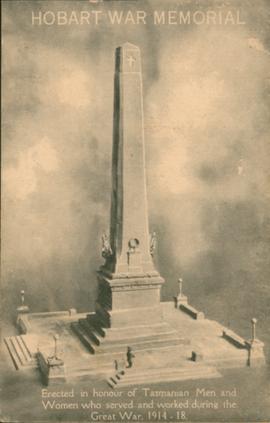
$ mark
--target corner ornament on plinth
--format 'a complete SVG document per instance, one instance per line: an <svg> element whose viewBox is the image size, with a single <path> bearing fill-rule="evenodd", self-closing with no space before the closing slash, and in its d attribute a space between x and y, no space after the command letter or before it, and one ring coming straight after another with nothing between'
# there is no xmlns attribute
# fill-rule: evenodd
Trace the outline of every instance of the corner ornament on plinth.
<svg viewBox="0 0 270 423"><path fill-rule="evenodd" d="M102 249L101 251L102 257L106 259L112 256L113 254L111 246L107 235L105 234L103 234L102 237Z"/></svg>
<svg viewBox="0 0 270 423"><path fill-rule="evenodd" d="M156 233L154 231L151 235L150 233L150 253L153 258L155 250L156 249L157 241Z"/></svg>

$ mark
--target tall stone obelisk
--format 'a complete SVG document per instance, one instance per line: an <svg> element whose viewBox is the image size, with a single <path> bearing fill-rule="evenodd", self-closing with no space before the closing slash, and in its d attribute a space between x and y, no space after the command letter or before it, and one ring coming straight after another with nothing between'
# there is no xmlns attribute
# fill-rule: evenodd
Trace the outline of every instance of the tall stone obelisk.
<svg viewBox="0 0 270 423"><path fill-rule="evenodd" d="M116 49L115 64L114 97L114 118L113 141L112 174L111 216L110 231L110 240L105 242L103 246L103 254L106 260L99 273L99 293L97 305L97 311L101 316L106 316L106 321L109 326L130 324L131 320L138 323L147 319L158 321L162 319L160 305L160 288L164 281L154 267L150 250L150 241L146 187L143 109L141 60L139 47L126 43Z"/></svg>

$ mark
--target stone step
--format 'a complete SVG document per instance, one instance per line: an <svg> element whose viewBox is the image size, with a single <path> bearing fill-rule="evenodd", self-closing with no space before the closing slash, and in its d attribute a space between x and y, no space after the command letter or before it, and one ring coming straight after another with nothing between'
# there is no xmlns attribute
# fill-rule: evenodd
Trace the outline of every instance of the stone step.
<svg viewBox="0 0 270 423"><path fill-rule="evenodd" d="M11 358L16 370L23 368L31 367L35 367L36 366L36 362L31 355L28 349L27 348L22 336L20 335L21 336L16 336L6 337L4 340Z"/></svg>
<svg viewBox="0 0 270 423"><path fill-rule="evenodd" d="M4 337L4 341L6 345L8 351L13 363L16 370L19 370L21 366L21 364L13 345L11 341L10 337L6 337L5 339Z"/></svg>
<svg viewBox="0 0 270 423"><path fill-rule="evenodd" d="M79 323L80 325L85 331L87 335L94 344L98 346L100 345L102 340L105 340L96 332L95 328L92 327L87 319L79 319Z"/></svg>
<svg viewBox="0 0 270 423"><path fill-rule="evenodd" d="M106 335L106 339L117 342L122 339L127 339L125 340L131 339L140 338L144 339L149 338L155 339L156 337L173 336L179 337L177 331L171 327L165 324L160 324L158 325L152 325L144 326L130 327L122 329L121 328L117 329L108 329Z"/></svg>
<svg viewBox="0 0 270 423"><path fill-rule="evenodd" d="M106 342L106 337L100 346L95 345L89 337L87 333L81 325L76 322L71 323L71 327L78 337L91 354L99 354L97 355L105 354L126 353L127 346L131 346L135 352L138 351L152 350L160 348L169 348L176 345L179 345L179 343L185 343L185 340L180 339L174 336L168 337L161 337L154 339L147 339L147 337L144 339L137 338L126 340L119 341L115 343L111 343L110 341Z"/></svg>
<svg viewBox="0 0 270 423"><path fill-rule="evenodd" d="M131 344L145 342L143 341L149 342L153 342L157 341L159 342L163 340L169 340L173 339L177 340L179 344L181 344L185 342L184 338L180 338L176 332L175 331L171 331L171 332L159 334L155 334L149 335L150 334L145 334L134 336L131 335L126 337L113 339L112 337L107 337L105 338L107 342L105 343L112 345L118 345L119 343L127 345Z"/></svg>
<svg viewBox="0 0 270 423"><path fill-rule="evenodd" d="M22 366L23 366L25 362L26 361L24 356L16 340L16 338L17 337L13 336L11 338L10 336L10 341L13 347L13 352L14 350L17 358L18 358L21 367Z"/></svg>
<svg viewBox="0 0 270 423"><path fill-rule="evenodd" d="M68 380L77 379L75 378L81 379L86 378L88 379L92 377L93 379L100 378L104 380L105 379L106 380L112 373L112 366L104 367L92 369L86 368L73 368L75 369L70 368L66 368L66 375L68 379Z"/></svg>
<svg viewBox="0 0 270 423"><path fill-rule="evenodd" d="M96 313L96 318L97 322L99 322L100 327L107 329L110 328L110 324L111 318L109 314L101 311L102 310L97 310Z"/></svg>
<svg viewBox="0 0 270 423"><path fill-rule="evenodd" d="M21 351L23 359L23 362L26 363L30 361L31 361L31 357L25 346L25 345L20 336L16 336L14 341L15 347L19 349ZM17 346L16 344L17 342Z"/></svg>
<svg viewBox="0 0 270 423"><path fill-rule="evenodd" d="M172 336L168 337L164 336L161 336L154 339L148 339L146 336L144 339L140 338L135 338L127 340L120 340L116 343L112 343L110 342L106 343L106 341L98 348L95 352L99 354L107 352L116 352L121 351L126 352L127 345L133 348L135 352L141 350L153 349L164 346L165 347L179 345L179 338Z"/></svg>
<svg viewBox="0 0 270 423"><path fill-rule="evenodd" d="M131 373L127 370L123 376L119 379L114 377L110 377L106 382L113 388L115 388L133 385L160 383L164 382L179 381L191 379L216 378L221 376L219 372L215 369L211 367L203 366L199 366L195 365L194 367L172 368L166 368L146 369L143 371L135 371Z"/></svg>
<svg viewBox="0 0 270 423"><path fill-rule="evenodd" d="M119 329L119 331L112 330L108 330L107 334L104 338L99 335L86 319L80 319L79 322L89 338L90 342L94 342L94 344L105 348L106 349L114 348L114 346L134 344L145 342L158 341L159 343L166 340L176 339L180 342L177 343L183 343L183 339L179 338L177 332L166 326L161 326L158 331L156 328L156 333L146 333L139 334L140 331L133 331L133 334L130 334L131 330L124 330Z"/></svg>
<svg viewBox="0 0 270 423"><path fill-rule="evenodd" d="M113 376L112 376L107 379L107 383L113 388L114 388L120 383L122 378L124 377L124 373L120 372L117 373Z"/></svg>
<svg viewBox="0 0 270 423"><path fill-rule="evenodd" d="M248 363L248 353L246 350L246 354L242 354L241 356L232 356L225 358L227 357L218 357L211 359L207 359L209 358L205 357L205 363L210 365L214 364L216 368L235 368L244 367L249 364Z"/></svg>
<svg viewBox="0 0 270 423"><path fill-rule="evenodd" d="M115 388L117 387L117 383L115 383L111 377L107 379L107 383L110 387L114 389Z"/></svg>
<svg viewBox="0 0 270 423"><path fill-rule="evenodd" d="M96 350L85 331L78 322L73 322L72 321L71 326L72 329L79 338L84 345L89 351L91 354L95 354Z"/></svg>
<svg viewBox="0 0 270 423"><path fill-rule="evenodd" d="M33 359L34 358L35 358L38 351L38 336L33 334L23 334L20 336L24 344L27 351Z"/></svg>
<svg viewBox="0 0 270 423"><path fill-rule="evenodd" d="M107 329L103 328L97 318L96 314L88 314L86 318L88 320L90 324L96 331L101 337L105 337Z"/></svg>
<svg viewBox="0 0 270 423"><path fill-rule="evenodd" d="M128 371L131 369L126 369L126 371L125 375L121 378L130 381L142 379L145 380L146 377L150 379L157 376L160 378L164 378L162 377L168 378L178 376L194 375L194 371L197 375L204 373L205 375L205 371L201 372L200 369L180 368L182 369L168 368L163 369L156 369L153 371L148 372L146 369L146 371L141 373L137 371L138 372L133 372L133 368L131 373ZM208 375L208 370L207 373Z"/></svg>
<svg viewBox="0 0 270 423"><path fill-rule="evenodd" d="M168 324L164 323L148 326L140 326L121 329L117 330L113 329L108 329L102 334L106 336L101 336L97 330L95 324L100 317L96 315L91 314L84 318L78 320L80 321L71 323L71 327L84 345L92 354L106 354L125 353L127 346L131 346L135 351L150 350L158 348L166 348L181 344L187 344L189 340L180 337L176 330L171 328Z"/></svg>
<svg viewBox="0 0 270 423"><path fill-rule="evenodd" d="M88 363L82 362L73 362L68 366L68 370L72 372L78 372L76 371L83 372L96 373L100 371L105 372L110 371L111 374L115 366L114 365L113 360L103 360L99 362L95 361L96 362L91 361L97 357L91 357Z"/></svg>

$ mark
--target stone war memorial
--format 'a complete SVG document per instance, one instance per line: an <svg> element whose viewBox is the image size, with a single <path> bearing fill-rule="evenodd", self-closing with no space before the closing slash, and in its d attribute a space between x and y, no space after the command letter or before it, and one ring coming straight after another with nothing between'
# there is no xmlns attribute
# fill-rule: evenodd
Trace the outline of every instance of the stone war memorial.
<svg viewBox="0 0 270 423"><path fill-rule="evenodd" d="M74 309L63 311L40 313L31 313L25 302L25 293L21 290L21 305L17 310L17 335L5 337L5 345L16 370L33 371L38 367L43 384L68 382L77 379L104 379L112 389L124 386L185 380L222 377L222 369L264 365L265 361L262 342L256 338L256 318L252 319L250 339L245 339L218 323L205 317L206 310L200 311L191 306L192 299L184 295L183 280L179 279L179 291L171 301L161 302L161 286L166 283L155 267L153 259L156 243L156 234L149 231L146 176L145 171L145 152L141 56L139 47L125 42L115 52L113 137L111 194L110 234L102 234L102 255L104 263L97 272L98 288L95 312L79 313Z"/></svg>

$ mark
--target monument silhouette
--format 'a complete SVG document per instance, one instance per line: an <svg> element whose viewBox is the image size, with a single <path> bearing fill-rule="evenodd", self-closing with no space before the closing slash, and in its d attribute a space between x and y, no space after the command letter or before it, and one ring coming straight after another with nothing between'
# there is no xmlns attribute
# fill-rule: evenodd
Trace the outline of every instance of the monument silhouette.
<svg viewBox="0 0 270 423"><path fill-rule="evenodd" d="M62 312L31 313L24 303L18 309L17 326L22 334L4 339L16 369L38 367L46 384L85 377L106 378L112 388L128 385L200 378L221 377L223 368L252 366L264 364L263 344L255 338L256 319L252 320L252 340L246 340L216 322L206 319L204 313L191 306L183 292L183 281L179 278L179 293L169 302L161 302L161 290L164 280L155 267L153 259L156 243L156 233L149 234L148 210L145 167L145 150L142 78L140 49L133 44L125 43L116 49L115 58L113 132L110 233L102 235L102 255L104 263L97 272L98 282L98 294L94 312L78 314L75 309Z"/></svg>

